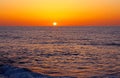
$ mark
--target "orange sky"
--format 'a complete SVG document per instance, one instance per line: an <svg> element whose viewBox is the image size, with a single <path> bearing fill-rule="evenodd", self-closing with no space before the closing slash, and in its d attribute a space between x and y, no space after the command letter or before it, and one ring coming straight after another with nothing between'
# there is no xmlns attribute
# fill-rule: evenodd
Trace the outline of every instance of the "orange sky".
<svg viewBox="0 0 120 78"><path fill-rule="evenodd" d="M120 0L0 0L0 26L51 26L54 21L56 21L57 22L59 26L107 26L120 26Z"/></svg>

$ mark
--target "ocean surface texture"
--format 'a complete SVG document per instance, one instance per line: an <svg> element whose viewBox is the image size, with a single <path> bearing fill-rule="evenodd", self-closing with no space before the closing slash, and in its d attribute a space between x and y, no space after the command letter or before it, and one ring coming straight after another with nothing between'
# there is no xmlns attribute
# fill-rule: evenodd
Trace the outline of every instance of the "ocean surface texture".
<svg viewBox="0 0 120 78"><path fill-rule="evenodd" d="M110 75L108 76L113 75L110 77L104 77L107 78L120 78L120 27L0 27L0 64L16 66L18 67L30 69L31 71L51 76L66 76L82 78L88 78L90 77L95 78Z"/></svg>

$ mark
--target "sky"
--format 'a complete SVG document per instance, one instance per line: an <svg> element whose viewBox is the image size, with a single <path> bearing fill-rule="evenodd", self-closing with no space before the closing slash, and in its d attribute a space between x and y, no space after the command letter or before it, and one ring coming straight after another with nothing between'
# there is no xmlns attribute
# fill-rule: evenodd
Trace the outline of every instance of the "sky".
<svg viewBox="0 0 120 78"><path fill-rule="evenodd" d="M120 0L0 0L0 26L52 26L53 21L54 22L57 22L58 26L120 26Z"/></svg>

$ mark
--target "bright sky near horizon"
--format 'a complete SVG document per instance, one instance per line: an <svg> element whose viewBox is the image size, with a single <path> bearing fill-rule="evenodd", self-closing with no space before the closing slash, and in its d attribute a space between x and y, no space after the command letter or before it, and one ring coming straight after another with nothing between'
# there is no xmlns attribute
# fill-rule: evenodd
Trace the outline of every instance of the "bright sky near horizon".
<svg viewBox="0 0 120 78"><path fill-rule="evenodd" d="M55 21L60 26L106 26L104 25L111 26L120 26L120 0L0 0L0 26L51 26Z"/></svg>

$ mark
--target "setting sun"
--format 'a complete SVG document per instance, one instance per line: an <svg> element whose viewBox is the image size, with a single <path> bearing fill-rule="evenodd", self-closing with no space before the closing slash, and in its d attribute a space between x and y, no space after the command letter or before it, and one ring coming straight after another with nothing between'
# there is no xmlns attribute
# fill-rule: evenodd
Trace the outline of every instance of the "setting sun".
<svg viewBox="0 0 120 78"><path fill-rule="evenodd" d="M53 26L56 26L57 24L57 22L53 22Z"/></svg>

